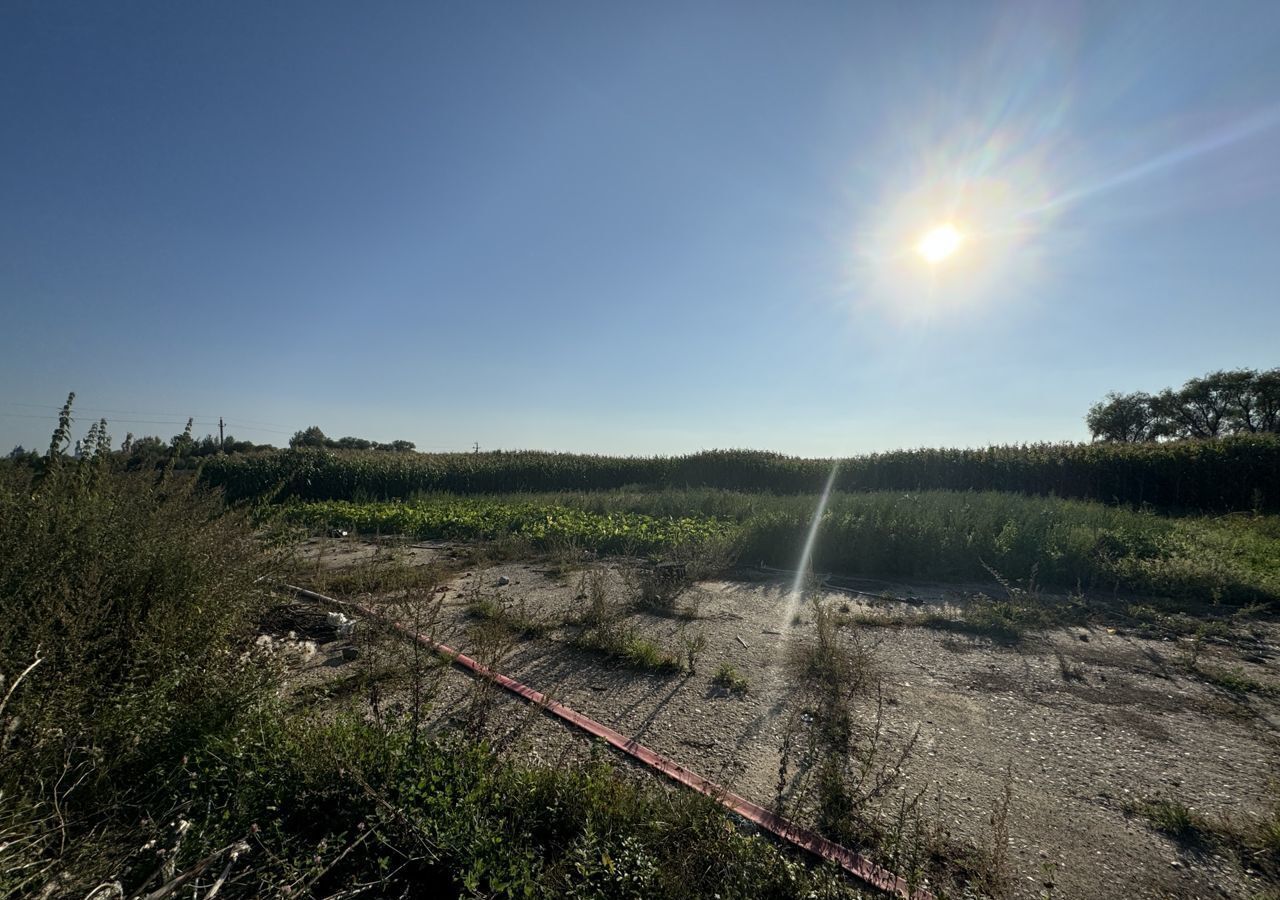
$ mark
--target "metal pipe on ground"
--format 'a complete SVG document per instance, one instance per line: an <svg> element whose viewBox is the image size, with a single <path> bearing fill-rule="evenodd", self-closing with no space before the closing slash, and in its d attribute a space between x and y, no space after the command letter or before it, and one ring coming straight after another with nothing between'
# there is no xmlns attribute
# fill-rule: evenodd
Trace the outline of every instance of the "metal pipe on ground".
<svg viewBox="0 0 1280 900"><path fill-rule="evenodd" d="M518 681L495 671L454 649L406 626L363 604L340 600L286 583L283 588L300 597L342 609L352 610L424 646L468 672L490 680L511 693L539 707L545 712L597 737L651 769L716 801L729 811L769 832L786 842L824 860L835 863L847 872L871 886L909 900L936 900L931 893L922 889L912 890L906 881L859 853L832 841L724 788L665 756Z"/></svg>

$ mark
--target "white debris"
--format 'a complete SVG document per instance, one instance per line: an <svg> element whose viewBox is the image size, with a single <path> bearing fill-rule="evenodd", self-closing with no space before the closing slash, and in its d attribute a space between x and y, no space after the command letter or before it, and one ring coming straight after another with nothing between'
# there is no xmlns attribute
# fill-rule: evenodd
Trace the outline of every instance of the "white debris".
<svg viewBox="0 0 1280 900"><path fill-rule="evenodd" d="M337 638L349 638L353 632L355 624L354 620L349 618L344 614L340 612L328 612L327 617L328 623L335 627Z"/></svg>
<svg viewBox="0 0 1280 900"><path fill-rule="evenodd" d="M267 634L261 634L255 640L255 647L267 654L289 653L298 655L304 660L309 659L316 654L318 648L314 640L299 640L295 637L283 638L277 638Z"/></svg>

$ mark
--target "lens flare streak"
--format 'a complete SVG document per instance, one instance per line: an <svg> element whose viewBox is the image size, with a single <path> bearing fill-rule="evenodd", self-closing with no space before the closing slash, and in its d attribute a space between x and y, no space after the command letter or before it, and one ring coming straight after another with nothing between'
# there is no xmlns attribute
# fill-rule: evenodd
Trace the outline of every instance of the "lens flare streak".
<svg viewBox="0 0 1280 900"><path fill-rule="evenodd" d="M784 616L779 630L785 633L790 626L795 616L797 608L803 598L804 581L811 565L813 548L837 477L839 463L835 462L816 506L796 569L796 574L789 592L784 610Z"/></svg>

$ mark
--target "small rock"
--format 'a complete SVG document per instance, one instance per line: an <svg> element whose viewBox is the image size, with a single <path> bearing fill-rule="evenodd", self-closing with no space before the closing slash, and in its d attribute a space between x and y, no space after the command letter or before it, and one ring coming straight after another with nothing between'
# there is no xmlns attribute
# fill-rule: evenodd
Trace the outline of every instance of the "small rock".
<svg viewBox="0 0 1280 900"><path fill-rule="evenodd" d="M500 576L497 581L497 586L505 586L510 584L510 579L506 576Z"/></svg>
<svg viewBox="0 0 1280 900"><path fill-rule="evenodd" d="M359 655L359 649L353 646L349 646L347 647L343 647L341 652L343 659L349 661L357 659Z"/></svg>

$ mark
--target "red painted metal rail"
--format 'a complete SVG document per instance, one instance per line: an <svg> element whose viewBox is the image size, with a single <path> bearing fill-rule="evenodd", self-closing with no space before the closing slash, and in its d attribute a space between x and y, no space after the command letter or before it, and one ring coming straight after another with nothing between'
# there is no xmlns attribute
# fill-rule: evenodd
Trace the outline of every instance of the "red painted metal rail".
<svg viewBox="0 0 1280 900"><path fill-rule="evenodd" d="M606 742L658 772L717 801L728 810L768 831L787 842L821 858L835 863L851 874L875 888L912 900L934 900L933 895L922 889L912 890L906 881L860 854L832 841L726 789L663 755L522 683L495 671L458 651L413 630L365 605L336 599L286 583L285 588L299 596L331 606L353 610L417 642L462 668L492 681L517 696L539 706L547 713L569 723Z"/></svg>

